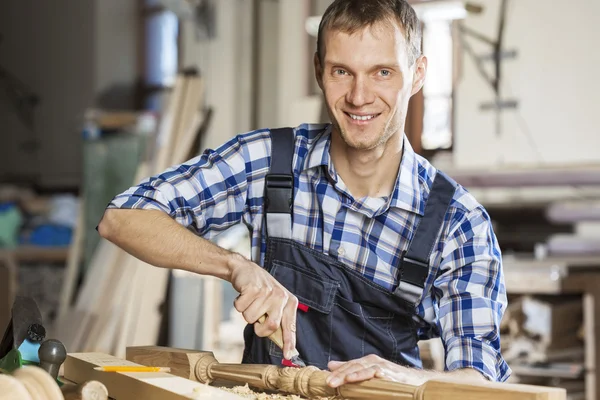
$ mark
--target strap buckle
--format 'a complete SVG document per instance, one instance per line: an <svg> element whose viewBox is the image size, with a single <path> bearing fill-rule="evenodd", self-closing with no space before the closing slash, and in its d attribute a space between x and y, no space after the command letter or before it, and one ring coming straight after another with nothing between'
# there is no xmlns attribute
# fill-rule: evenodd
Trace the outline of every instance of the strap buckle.
<svg viewBox="0 0 600 400"><path fill-rule="evenodd" d="M265 180L265 208L266 212L277 213L290 213L292 208L293 188L293 175L283 174L267 174Z"/></svg>
<svg viewBox="0 0 600 400"><path fill-rule="evenodd" d="M401 258L401 274L400 281L404 282L409 283L420 288L424 288L427 277L429 273L429 264L413 259L406 257L406 252L403 252Z"/></svg>

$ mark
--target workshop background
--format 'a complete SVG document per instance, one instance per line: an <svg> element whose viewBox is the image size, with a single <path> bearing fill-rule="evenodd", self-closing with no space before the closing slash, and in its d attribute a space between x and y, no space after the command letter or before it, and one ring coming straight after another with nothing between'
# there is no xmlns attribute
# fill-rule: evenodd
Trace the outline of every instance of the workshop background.
<svg viewBox="0 0 600 400"><path fill-rule="evenodd" d="M147 266L99 238L95 228L110 198L142 178L215 147L239 133L258 128L327 121L312 67L318 21L331 0L60 0L56 1L4 0L0 7L0 332L7 325L14 295L33 296L53 337L63 341L69 352L99 350L123 357L126 345L158 344L181 348L212 350L221 362L240 362L244 321L231 306L236 294L228 283L179 271L172 272ZM510 381L567 388L570 399L600 399L600 137L596 113L600 102L599 0L550 1L534 0L413 1L423 24L423 53L430 59L426 85L411 101L406 132L415 150L469 189L491 214L502 251L509 306L502 325L504 355L515 373ZM221 246L249 255L248 233L239 225L214 239ZM428 368L443 369L443 349L438 339L421 343L423 357Z"/></svg>

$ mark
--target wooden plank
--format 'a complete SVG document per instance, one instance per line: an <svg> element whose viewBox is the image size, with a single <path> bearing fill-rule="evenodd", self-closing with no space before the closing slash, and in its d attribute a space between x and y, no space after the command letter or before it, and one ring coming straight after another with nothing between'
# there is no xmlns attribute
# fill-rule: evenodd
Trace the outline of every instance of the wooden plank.
<svg viewBox="0 0 600 400"><path fill-rule="evenodd" d="M110 306L117 283L123 275L122 266L126 257L126 253L118 249L114 254L113 262L106 264L107 272L104 276L102 281L97 282L97 285L102 287L102 291L96 293L96 299L93 305L86 310L86 318L82 321L82 325L75 340L72 344L71 349L83 351L88 350L95 345L99 335L105 327L111 312ZM94 321L89 320L94 315Z"/></svg>
<svg viewBox="0 0 600 400"><path fill-rule="evenodd" d="M543 167L536 168L515 166L505 167L500 170L447 170L446 173L462 185L468 188L481 187L518 187L563 186L596 185L600 184L600 165L596 164L588 165L567 165Z"/></svg>
<svg viewBox="0 0 600 400"><path fill-rule="evenodd" d="M218 332L221 320L222 310L222 282L220 279L210 276L203 276L203 291L202 295L203 299L202 328L202 348L209 351L214 351L218 343Z"/></svg>
<svg viewBox="0 0 600 400"><path fill-rule="evenodd" d="M157 346L134 346L126 348L126 360L146 366L167 366L171 368L171 373L191 380L196 380L195 375L195 370L196 364L201 356L207 353L203 351L172 348Z"/></svg>
<svg viewBox="0 0 600 400"><path fill-rule="evenodd" d="M179 164L187 160L183 159L187 154L200 125L200 112L201 106L204 96L204 88L203 79L198 76L189 76L185 96L185 100L182 107L180 121L177 130L174 134L172 142L170 158L171 163L175 164Z"/></svg>
<svg viewBox="0 0 600 400"><path fill-rule="evenodd" d="M564 389L527 385L492 382L474 383L453 381L449 380L433 380L426 382L423 386L423 397L419 397L420 400L479 400L483 399L488 400L566 400L566 392Z"/></svg>
<svg viewBox="0 0 600 400"><path fill-rule="evenodd" d="M553 256L538 260L531 257L503 257L503 264L505 268L514 268L522 270L528 270L536 268L551 268L588 269L597 269L600 273L600 256L581 256L557 257Z"/></svg>
<svg viewBox="0 0 600 400"><path fill-rule="evenodd" d="M13 250L16 261L20 263L35 263L39 262L54 263L63 263L68 260L69 252L69 247L46 247L25 245L17 247Z"/></svg>
<svg viewBox="0 0 600 400"><path fill-rule="evenodd" d="M135 283L142 285L140 295L135 301L139 301L139 309L136 315L136 319L133 332L133 336L127 345L157 344L162 316L160 309L165 298L170 270L163 268L155 267L138 260L138 265L136 268L142 269L141 278ZM124 351L124 348L119 351Z"/></svg>
<svg viewBox="0 0 600 400"><path fill-rule="evenodd" d="M150 172L152 174L161 172L171 165L172 144L174 132L176 132L180 123L181 105L184 98L184 94L187 86L186 79L182 74L177 76L174 89L169 99L167 108L163 114L161 119L157 141L157 150L154 158L155 163Z"/></svg>
<svg viewBox="0 0 600 400"><path fill-rule="evenodd" d="M130 300L121 299L125 302L130 301L140 301L138 312L134 315L130 315L134 320L124 322L133 327L133 336L129 344L155 344L158 338L161 320L160 305L164 300L166 292L166 285L168 281L169 271L162 268L147 268L147 264L138 259L131 267L135 270L144 269L145 273L140 275L141 279L137 279L133 283L131 292L141 293L139 298ZM168 107L163 116L157 141L156 155L154 159L155 163L146 171L149 176L163 171L173 164L171 158L174 146L175 135L181 123L182 102L184 101L189 79L182 75L178 75L175 86L169 101ZM128 332L129 328L124 328L120 333ZM116 342L122 342L123 338L116 338Z"/></svg>
<svg viewBox="0 0 600 400"><path fill-rule="evenodd" d="M80 347L81 351L90 351L112 353L112 348L115 336L119 329L123 307L123 300L126 296L129 293L135 272L130 266L132 257L124 251L119 254L118 263L113 269L113 274L109 277L110 283L107 287L98 309L95 313L98 317L93 325L90 334L86 336L86 342Z"/></svg>
<svg viewBox="0 0 600 400"><path fill-rule="evenodd" d="M70 308L75 286L79 273L79 268L82 255L85 228L84 223L84 208L85 210L84 200L82 200L79 205L77 221L74 230L74 237L69 249L67 260L67 264L64 272L58 311L57 318L61 321Z"/></svg>
<svg viewBox="0 0 600 400"><path fill-rule="evenodd" d="M505 283L507 292L511 294L551 294L574 293L582 293L586 285L586 281L592 274L587 273L575 274L562 274L560 270L554 270L550 268L530 270L517 270L513 268L504 268Z"/></svg>
<svg viewBox="0 0 600 400"><path fill-rule="evenodd" d="M135 316L139 313L140 305L140 297L143 290L143 286L139 284L135 284L129 290L129 295L122 298L122 313L116 336L114 339L110 353L122 359L125 355L125 350L127 345L133 342L134 332L136 325L136 321ZM131 256L128 261L129 265L124 266L133 270L132 278L132 282L137 282L143 278L144 270L135 266L138 260Z"/></svg>
<svg viewBox="0 0 600 400"><path fill-rule="evenodd" d="M93 321L96 317L95 310L101 303L101 297L103 292L109 283L108 278L113 271L113 267L120 251L117 247L107 240L102 239L99 243L90 262L90 266L84 280L82 287L79 292L75 306L70 308L68 312L64 314L62 318L58 319L53 328L54 332L54 336L59 337L65 346L70 351L78 351L86 335L89 334Z"/></svg>
<svg viewBox="0 0 600 400"><path fill-rule="evenodd" d="M143 278L136 281L136 285L141 285L140 298L136 301L141 301L140 307L135 316L136 320L133 336L125 345L157 344L162 315L160 308L164 302L170 271L163 268L152 267L140 260L135 268L144 268ZM176 89L174 96L180 98L177 108L172 108L168 111L176 114L176 122L171 126L172 132L163 132L163 140L159 145L159 156L155 165L155 173L160 173L171 165L178 164L184 161L183 159L168 159L167 156L174 157L174 152L179 155L189 153L189 148L177 148L178 135L182 132L193 137L197 131L183 131L187 128L193 127L198 110L202 101L203 91L203 80L198 77L192 76L184 78L185 92ZM190 104L181 104L185 97ZM194 140L183 140L188 144ZM117 349L118 353L125 349Z"/></svg>
<svg viewBox="0 0 600 400"><path fill-rule="evenodd" d="M503 260L503 269L505 277L506 288L509 293L540 294L582 293L587 285L588 280L600 272L600 257L551 257L541 260L537 260L530 258L516 258L508 257Z"/></svg>
<svg viewBox="0 0 600 400"><path fill-rule="evenodd" d="M104 384L108 390L110 397L116 400L134 400L138 399L153 400L216 399L231 400L238 400L242 397L204 384L173 375L161 372L123 373L104 372L93 369L98 366L123 365L139 366L138 364L101 353L69 353L64 364L64 375L66 379L80 384L86 381L95 380Z"/></svg>

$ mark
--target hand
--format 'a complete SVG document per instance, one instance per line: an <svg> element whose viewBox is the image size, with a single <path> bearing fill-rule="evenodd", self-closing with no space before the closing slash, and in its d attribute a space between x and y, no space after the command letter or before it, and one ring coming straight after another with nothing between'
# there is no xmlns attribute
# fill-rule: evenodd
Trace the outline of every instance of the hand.
<svg viewBox="0 0 600 400"><path fill-rule="evenodd" d="M296 343L295 327L298 299L292 294L265 270L256 264L240 255L236 255L232 263L230 281L232 285L240 294L233 303L235 307L249 324L253 324L256 335L266 337L272 335L281 325L283 337L283 352L286 359L291 359L290 353L295 349ZM267 317L262 323L257 321L266 313Z"/></svg>
<svg viewBox="0 0 600 400"><path fill-rule="evenodd" d="M418 386L428 380L427 371L405 367L394 363L372 354L364 357L346 362L330 361L328 367L332 373L326 380L329 386L334 388L346 383L365 381L374 378L379 378Z"/></svg>

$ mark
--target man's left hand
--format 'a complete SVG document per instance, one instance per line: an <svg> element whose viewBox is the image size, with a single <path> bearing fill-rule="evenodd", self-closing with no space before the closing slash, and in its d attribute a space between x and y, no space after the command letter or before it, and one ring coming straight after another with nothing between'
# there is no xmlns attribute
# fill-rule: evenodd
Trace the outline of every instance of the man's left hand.
<svg viewBox="0 0 600 400"><path fill-rule="evenodd" d="M487 380L481 373L474 369L470 368L459 369L448 372L434 371L407 367L399 365L372 354L364 357L346 362L333 361L329 362L328 367L332 372L327 379L328 385L335 388L346 383L365 381L374 378L379 378L417 386L422 384L431 379L452 377L462 382L471 381L479 382Z"/></svg>
<svg viewBox="0 0 600 400"><path fill-rule="evenodd" d="M402 366L384 359L376 355L369 355L364 357L346 362L332 361L328 363L328 369L333 372L327 379L327 383L332 387L337 387L345 383L365 381L374 378L382 378L388 380L415 385L420 385L428 379L426 371Z"/></svg>

